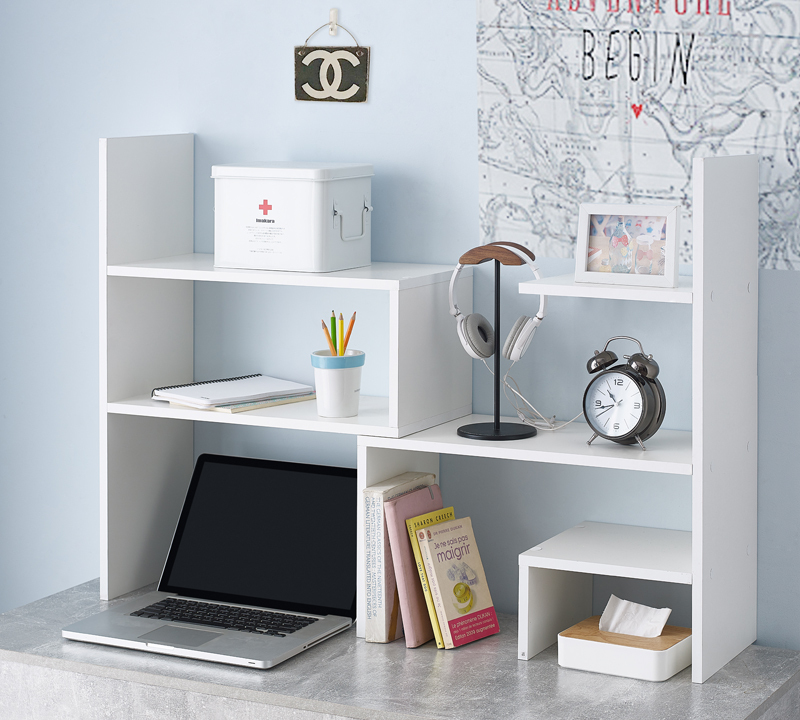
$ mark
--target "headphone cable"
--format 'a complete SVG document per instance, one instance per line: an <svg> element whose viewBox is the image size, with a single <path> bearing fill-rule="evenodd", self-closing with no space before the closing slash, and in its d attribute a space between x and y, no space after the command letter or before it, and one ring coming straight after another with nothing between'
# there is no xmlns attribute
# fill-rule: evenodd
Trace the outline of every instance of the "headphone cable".
<svg viewBox="0 0 800 720"><path fill-rule="evenodd" d="M512 405L516 411L519 418L522 422L538 429L552 431L558 430L568 425L583 416L583 411L570 420L558 423L555 418L548 418L536 409L520 392L516 380L509 374L516 361L512 361L511 365L501 379L504 389L504 394L506 398ZM482 362L493 376L494 372L484 358ZM529 409L520 406L514 396L518 397ZM513 383L514 387L510 384L509 380ZM513 395L509 395L509 390Z"/></svg>

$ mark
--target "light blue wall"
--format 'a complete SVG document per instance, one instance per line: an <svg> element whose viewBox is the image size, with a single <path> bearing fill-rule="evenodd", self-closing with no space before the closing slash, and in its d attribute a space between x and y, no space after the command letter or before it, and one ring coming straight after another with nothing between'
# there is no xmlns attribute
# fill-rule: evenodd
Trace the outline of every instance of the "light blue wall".
<svg viewBox="0 0 800 720"><path fill-rule="evenodd" d="M364 161L375 164L373 254L374 260L449 263L478 242L475 5L454 0L390 2L357 0L340 9L340 20L372 49L370 100L365 106L299 103L293 99L292 48L327 19L330 4L316 2L147 0L130 4L93 1L4 3L0 13L0 329L0 611L98 576L97 372L98 368L97 137L184 132L196 132L196 248L211 252L213 240L211 164L259 159ZM688 479L447 458L442 462L442 483L449 502L474 517L497 607L513 612L516 602L516 554L584 518L689 529L690 491ZM796 510L799 499L797 417L790 409L800 396L791 374L800 349L797 339L800 273L762 271L760 278L759 641L800 649L800 604ZM629 308L620 302L553 301L549 317L515 376L541 409L563 417L578 413L588 354L621 328L637 336L662 364L669 400L667 427L690 427L689 317L688 308ZM195 435L201 449L355 465L355 439L320 435L311 446L303 433L200 428ZM197 347L209 349L224 307L254 333L228 351L246 357L270 346L250 308L253 289L201 289L195 295L204 320L196 328ZM638 587L621 589L632 599L675 605L678 621L687 623L688 599L683 589ZM526 271L510 270L503 296L505 329L536 302L516 295L515 284ZM475 404L478 411L490 410L489 374L475 365ZM476 309L491 314L489 276L480 268L476 285ZM291 343L292 331L277 320L269 333ZM203 375L224 361L204 351ZM299 307L316 308L316 297L294 298ZM614 589L597 582L596 599Z"/></svg>

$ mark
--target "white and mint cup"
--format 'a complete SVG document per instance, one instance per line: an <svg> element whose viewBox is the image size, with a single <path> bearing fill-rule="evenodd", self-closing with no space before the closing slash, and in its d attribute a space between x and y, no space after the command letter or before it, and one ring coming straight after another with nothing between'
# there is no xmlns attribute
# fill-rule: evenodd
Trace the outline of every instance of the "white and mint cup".
<svg viewBox="0 0 800 720"><path fill-rule="evenodd" d="M365 353L359 350L347 350L343 356L332 356L329 350L320 350L311 353L311 361L314 368L317 410L318 415L322 417L351 417L357 415L359 407L361 371L365 361Z"/></svg>

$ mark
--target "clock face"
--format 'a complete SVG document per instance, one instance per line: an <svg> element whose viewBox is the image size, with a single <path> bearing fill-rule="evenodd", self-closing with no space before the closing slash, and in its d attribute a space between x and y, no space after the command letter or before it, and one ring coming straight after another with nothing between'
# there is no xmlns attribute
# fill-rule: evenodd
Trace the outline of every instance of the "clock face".
<svg viewBox="0 0 800 720"><path fill-rule="evenodd" d="M593 380L588 387L584 397L584 414L591 427L601 435L610 438L623 437L633 432L642 419L645 404L641 388L634 380L625 373L610 371L600 375Z"/></svg>

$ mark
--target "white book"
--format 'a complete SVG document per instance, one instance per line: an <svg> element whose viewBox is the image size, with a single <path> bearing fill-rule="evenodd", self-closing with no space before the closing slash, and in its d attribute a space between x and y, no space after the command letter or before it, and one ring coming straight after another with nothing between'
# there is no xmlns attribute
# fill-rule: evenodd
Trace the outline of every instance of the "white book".
<svg viewBox="0 0 800 720"><path fill-rule="evenodd" d="M246 402L250 402L283 396L299 395L313 392L314 387L259 374L238 377L155 388L150 396L155 399L175 402L191 407L206 409L221 405Z"/></svg>
<svg viewBox="0 0 800 720"><path fill-rule="evenodd" d="M365 557L365 583L366 613L365 636L367 642L388 643L403 636L403 628L396 582L383 506L384 502L435 483L435 474L420 472L407 472L364 489Z"/></svg>

